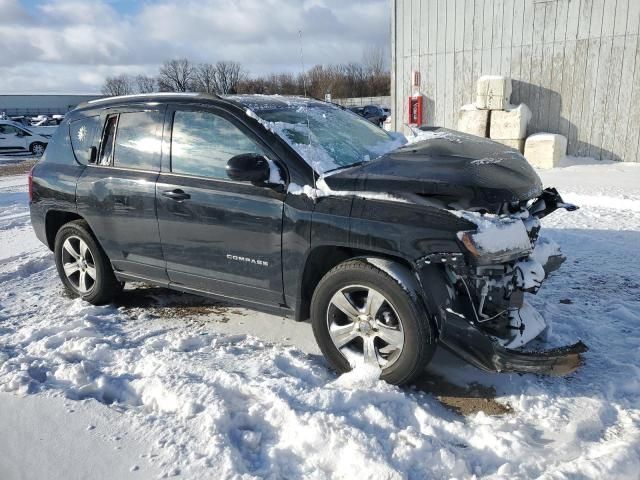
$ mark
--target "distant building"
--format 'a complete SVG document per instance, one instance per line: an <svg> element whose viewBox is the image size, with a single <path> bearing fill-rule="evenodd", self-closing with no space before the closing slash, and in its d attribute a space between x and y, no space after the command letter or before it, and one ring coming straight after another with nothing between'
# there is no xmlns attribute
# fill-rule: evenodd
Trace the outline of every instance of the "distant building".
<svg viewBox="0 0 640 480"><path fill-rule="evenodd" d="M392 63L391 99L393 129L409 132L406 123L457 128L459 108L474 101L477 79L482 75L500 75L512 78L511 104L525 103L534 112L526 133L548 132L561 134L568 138L568 154L611 160L640 161L640 0L634 0L492 0L392 0ZM410 122L409 104L414 105L418 98L422 107L411 110L411 120L418 110L422 117Z"/></svg>
<svg viewBox="0 0 640 480"><path fill-rule="evenodd" d="M4 112L9 116L30 115L28 116L44 115L65 114L79 104L91 100L104 97L103 95L95 94L0 94L0 113Z"/></svg>

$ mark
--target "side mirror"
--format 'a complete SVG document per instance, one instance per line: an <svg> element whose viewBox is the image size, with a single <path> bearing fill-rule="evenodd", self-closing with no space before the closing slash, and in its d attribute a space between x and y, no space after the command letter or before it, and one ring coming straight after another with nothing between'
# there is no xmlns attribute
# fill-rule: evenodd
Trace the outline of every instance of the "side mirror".
<svg viewBox="0 0 640 480"><path fill-rule="evenodd" d="M234 156L228 160L226 168L227 175L231 180L240 181L248 181L254 183L264 183L269 181L270 175L270 168L268 160L262 154L251 153L247 153Z"/></svg>
<svg viewBox="0 0 640 480"><path fill-rule="evenodd" d="M16 134L17 137L21 138L25 136L26 135L22 132L20 131L19 130Z"/></svg>

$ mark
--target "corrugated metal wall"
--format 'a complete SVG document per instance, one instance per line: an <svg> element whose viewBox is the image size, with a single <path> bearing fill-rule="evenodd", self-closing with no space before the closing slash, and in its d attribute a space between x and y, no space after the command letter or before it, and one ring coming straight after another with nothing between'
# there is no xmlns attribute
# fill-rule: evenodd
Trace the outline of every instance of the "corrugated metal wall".
<svg viewBox="0 0 640 480"><path fill-rule="evenodd" d="M534 114L527 133L544 131L563 134L569 139L569 154L624 161L640 161L639 141L640 131L640 47L638 37L640 22L640 0L392 0L392 97L394 128L401 129L407 120L408 97L412 94L410 72L421 71L421 93L425 96L426 124L456 128L459 106L473 102L476 78L484 74L499 74L511 77L513 81L512 103L526 103Z"/></svg>

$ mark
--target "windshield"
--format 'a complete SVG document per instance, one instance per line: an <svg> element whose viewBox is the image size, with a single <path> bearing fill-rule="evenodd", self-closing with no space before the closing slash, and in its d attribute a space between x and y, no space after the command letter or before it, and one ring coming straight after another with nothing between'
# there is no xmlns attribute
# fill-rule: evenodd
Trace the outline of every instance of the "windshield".
<svg viewBox="0 0 640 480"><path fill-rule="evenodd" d="M403 145L407 141L401 136L393 137L368 121L349 111L327 104L316 103L312 104L298 103L286 106L263 109L257 109L256 114L264 121L270 123L266 126L278 134L295 150L319 173L325 173L329 171L354 165L374 159Z"/></svg>

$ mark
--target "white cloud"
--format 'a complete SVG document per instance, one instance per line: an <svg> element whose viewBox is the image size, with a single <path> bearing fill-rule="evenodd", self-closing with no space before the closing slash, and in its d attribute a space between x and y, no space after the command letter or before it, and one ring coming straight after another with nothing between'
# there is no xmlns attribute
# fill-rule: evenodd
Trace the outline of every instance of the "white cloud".
<svg viewBox="0 0 640 480"><path fill-rule="evenodd" d="M146 3L132 12L126 8L117 9L103 1L51 0L29 8L15 0L0 0L0 44L4 47L0 59L0 92L31 91L98 91L105 76L124 72L154 74L162 60L185 56L197 61L239 60L250 72L257 74L284 70L297 72L300 68L300 29L306 67L318 63L337 63L360 60L364 49L370 44L387 45L389 38L389 4L387 0L360 1L330 0L162 0L156 3Z"/></svg>

